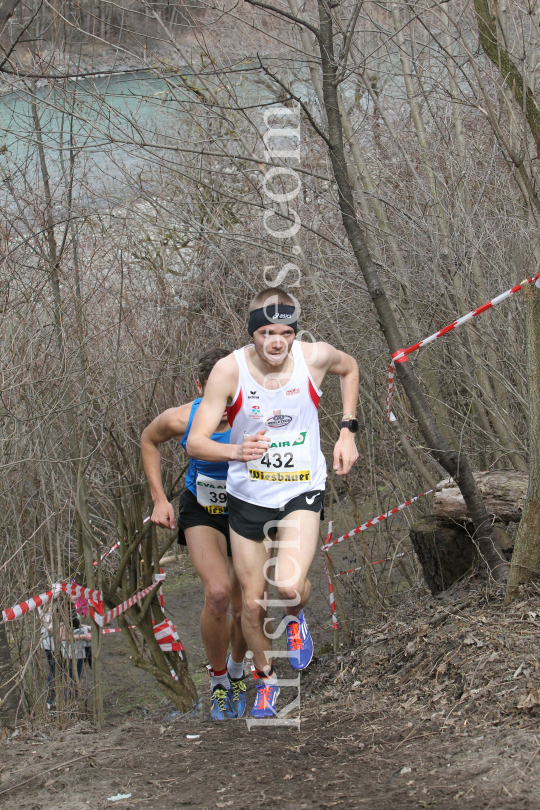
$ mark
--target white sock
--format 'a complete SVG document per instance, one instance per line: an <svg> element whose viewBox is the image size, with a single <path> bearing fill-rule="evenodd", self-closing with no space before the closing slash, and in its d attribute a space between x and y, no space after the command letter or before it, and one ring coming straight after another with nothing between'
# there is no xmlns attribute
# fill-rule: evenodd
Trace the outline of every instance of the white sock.
<svg viewBox="0 0 540 810"><path fill-rule="evenodd" d="M231 653L228 658L227 665L227 669L228 675L232 678L236 680L244 678L244 663L243 661L239 663L235 662Z"/></svg>
<svg viewBox="0 0 540 810"><path fill-rule="evenodd" d="M215 672L208 666L209 673L211 677L211 690L213 691L216 686L221 685L224 689L229 690L231 686L227 671L225 671L217 675L213 673Z"/></svg>

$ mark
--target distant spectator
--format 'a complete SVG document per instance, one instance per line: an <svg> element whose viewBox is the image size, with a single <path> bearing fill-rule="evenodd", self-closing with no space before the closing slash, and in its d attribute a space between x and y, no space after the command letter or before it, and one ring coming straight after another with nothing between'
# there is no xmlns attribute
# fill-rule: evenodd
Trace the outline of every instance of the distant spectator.
<svg viewBox="0 0 540 810"><path fill-rule="evenodd" d="M90 626L81 624L80 618L76 608L77 601L77 597L70 596L71 607L69 621L69 630L63 622L60 628L60 637L62 641L62 651L63 655L68 661L68 671L70 682L74 683L73 672L73 661L76 660L77 678L78 682L82 675L85 657L86 644L91 641ZM77 688L75 685L75 696L77 696Z"/></svg>
<svg viewBox="0 0 540 810"><path fill-rule="evenodd" d="M53 631L52 603L50 603L44 608L38 607L38 612L41 624L41 635L40 644L45 652L48 667L47 676L47 682L46 703L49 710L55 706L55 690L54 685L56 674L56 666L55 651Z"/></svg>
<svg viewBox="0 0 540 810"><path fill-rule="evenodd" d="M83 597L80 597L75 606L79 616L84 616L82 617L87 618L89 611L89 603L87 599ZM92 669L92 658L91 641L89 640L84 642L84 653L85 661Z"/></svg>

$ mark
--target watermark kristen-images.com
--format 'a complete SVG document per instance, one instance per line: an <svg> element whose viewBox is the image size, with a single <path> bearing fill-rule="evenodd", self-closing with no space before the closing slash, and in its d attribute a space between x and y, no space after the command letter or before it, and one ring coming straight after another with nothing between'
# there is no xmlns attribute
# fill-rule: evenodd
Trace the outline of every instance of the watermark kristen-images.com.
<svg viewBox="0 0 540 810"><path fill-rule="evenodd" d="M301 250L296 237L302 225L298 212L289 205L299 195L303 181L294 169L286 165L273 166L266 172L263 183L263 191L272 204L277 203L277 212L273 206L263 212L263 226L269 235L280 240L292 239L295 243L292 248L292 253L297 256ZM276 105L265 110L263 117L266 129L263 134L264 158L268 163L275 159L301 161L300 105L295 103L290 106ZM295 698L277 712L276 717L263 719L246 718L248 729L254 726L284 726L300 728L300 672L296 678L277 680L280 687L295 687L297 691ZM277 521L270 521L264 526L265 536L264 543L266 550L287 547L300 548L300 518L296 520L281 520L281 526L297 528L298 541L283 541L270 539L269 532L277 527ZM288 287L299 287L301 275L300 268L292 262L286 262L273 279L268 278L269 271L274 269L273 265L264 267L263 279L267 286L282 285L291 273L296 273L296 279L287 282ZM292 577L286 581L280 581L276 557L272 556L264 564L264 577L269 587L286 588L295 582L299 573L299 566ZM300 604L300 595L297 591L295 598L287 600L279 598L271 599L267 590L263 600L257 600L263 610L268 611L270 607L283 609ZM270 617L265 618L263 628L266 637L273 640L280 638L286 630L289 617L283 616L275 633L266 628L273 622ZM288 191L278 192L272 189L272 181L280 177L291 177L296 185ZM272 228L268 222L275 215L294 220L286 229L277 230ZM287 650L269 650L264 653L275 658L289 657ZM300 314L300 305L293 295L298 318ZM271 578L269 570L275 566L275 578ZM270 118L277 119L279 123L269 124ZM296 717L288 716L296 709ZM283 141L288 145L285 149Z"/></svg>

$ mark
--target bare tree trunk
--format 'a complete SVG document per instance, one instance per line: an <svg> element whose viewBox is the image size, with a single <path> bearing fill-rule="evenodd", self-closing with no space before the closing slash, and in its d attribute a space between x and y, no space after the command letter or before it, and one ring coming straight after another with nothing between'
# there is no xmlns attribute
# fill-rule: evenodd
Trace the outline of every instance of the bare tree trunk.
<svg viewBox="0 0 540 810"><path fill-rule="evenodd" d="M512 558L509 574L506 601L509 602L516 594L518 585L528 580L540 570L540 290L531 284L525 289L526 305L526 330L529 395L529 434L530 470L527 497Z"/></svg>
<svg viewBox="0 0 540 810"><path fill-rule="evenodd" d="M511 563L508 580L506 602L510 602L516 595L518 585L530 579L540 568L540 292L534 287L524 289L526 301L526 332L529 399L529 449L530 453L529 482L526 502ZM487 0L475 0L475 7L480 45L488 57L499 71L510 101L514 100L526 119L538 149L540 134L540 111L530 84L526 82L498 35L496 18ZM522 190L531 207L539 202L534 189L529 182ZM524 172L524 167L520 165L520 170Z"/></svg>
<svg viewBox="0 0 540 810"><path fill-rule="evenodd" d="M57 243L53 213L53 202L43 140L41 123L35 97L37 90L34 82L31 107L37 143L40 166L46 205L45 221L48 252L49 276L53 301L54 323L60 363L67 357L67 350L62 322L62 316L59 269L67 234L67 224L60 250ZM80 519L86 583L93 590L96 586L94 572L92 544L92 535L89 518L88 499L84 457L85 429L80 442L75 419L75 408L69 384L65 384L63 396L69 438L70 454L76 488L76 510ZM101 649L102 635L100 629L92 619L91 626L92 644L93 698L95 719L100 723L103 719L103 694L101 664Z"/></svg>
<svg viewBox="0 0 540 810"><path fill-rule="evenodd" d="M0 28L4 26L5 24L10 18L14 13L16 9L20 2L20 0L6 0L0 7Z"/></svg>
<svg viewBox="0 0 540 810"><path fill-rule="evenodd" d="M377 198L376 183L372 177L358 137L339 88L337 88L337 96L344 135L358 173L359 181L356 186L364 218L368 221L365 211L367 205L365 192L381 228L381 232L392 254L401 289L401 308L406 310L406 318L400 317L400 310L390 301L395 317L400 320L402 328L411 330L414 335L421 333L410 303L412 293L405 260L399 246L397 238L384 207ZM319 66L316 62L316 49L312 36L305 28L301 26L300 35L305 52L311 57L309 62L311 80L315 90L321 111L326 120L322 81ZM391 423L405 453L431 488L433 488L433 479L396 423ZM428 367L424 372L423 378L431 396L436 415L442 417L444 411L439 401L442 399L435 374ZM294 15L301 18L301 5L299 0L288 0L289 7ZM448 438L452 441L451 429ZM371 253L373 248L367 243Z"/></svg>
<svg viewBox="0 0 540 810"><path fill-rule="evenodd" d="M391 352L399 350L404 344L387 296L378 274L374 266L356 215L353 197L347 176L343 133L337 94L337 62L334 52L334 37L332 16L328 6L324 0L318 0L320 26L318 35L323 73L323 93L328 125L328 147L339 195L339 203L345 229L378 315L380 324ZM410 363L399 363L396 370L409 399L420 428L435 457L458 484L473 520L479 549L489 568L497 579L503 579L506 575L508 566L494 541L489 518L479 491L465 456L449 447L434 419L425 396L412 370Z"/></svg>

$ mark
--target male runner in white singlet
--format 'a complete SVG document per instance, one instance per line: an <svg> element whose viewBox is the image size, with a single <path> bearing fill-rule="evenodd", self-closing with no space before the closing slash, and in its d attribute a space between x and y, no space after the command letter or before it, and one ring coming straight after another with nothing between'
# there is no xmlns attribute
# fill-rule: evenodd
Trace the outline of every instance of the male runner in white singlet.
<svg viewBox="0 0 540 810"><path fill-rule="evenodd" d="M211 373L187 441L188 454L207 461L229 461L227 483L230 534L235 568L243 590L242 627L254 660L257 696L251 715L257 718L274 716L279 689L272 664L270 638L264 631L267 612L264 607L268 581L275 581L287 615L273 637L277 638L286 626L289 663L296 670L303 669L312 661L313 645L302 610L309 597L311 587L307 576L316 549L326 476L326 462L321 451L318 417L319 387L327 372L340 376L344 415L339 439L334 448L334 470L339 476L348 473L358 456L354 435L359 426L354 418L358 392L358 368L355 359L325 343L296 342L297 316L294 300L282 288L268 288L251 301L248 331L254 342L219 361ZM226 404L231 431L230 444L218 443L210 439L221 419ZM269 574L271 551L272 546L278 547L275 568ZM267 542L278 531L278 544Z"/></svg>

